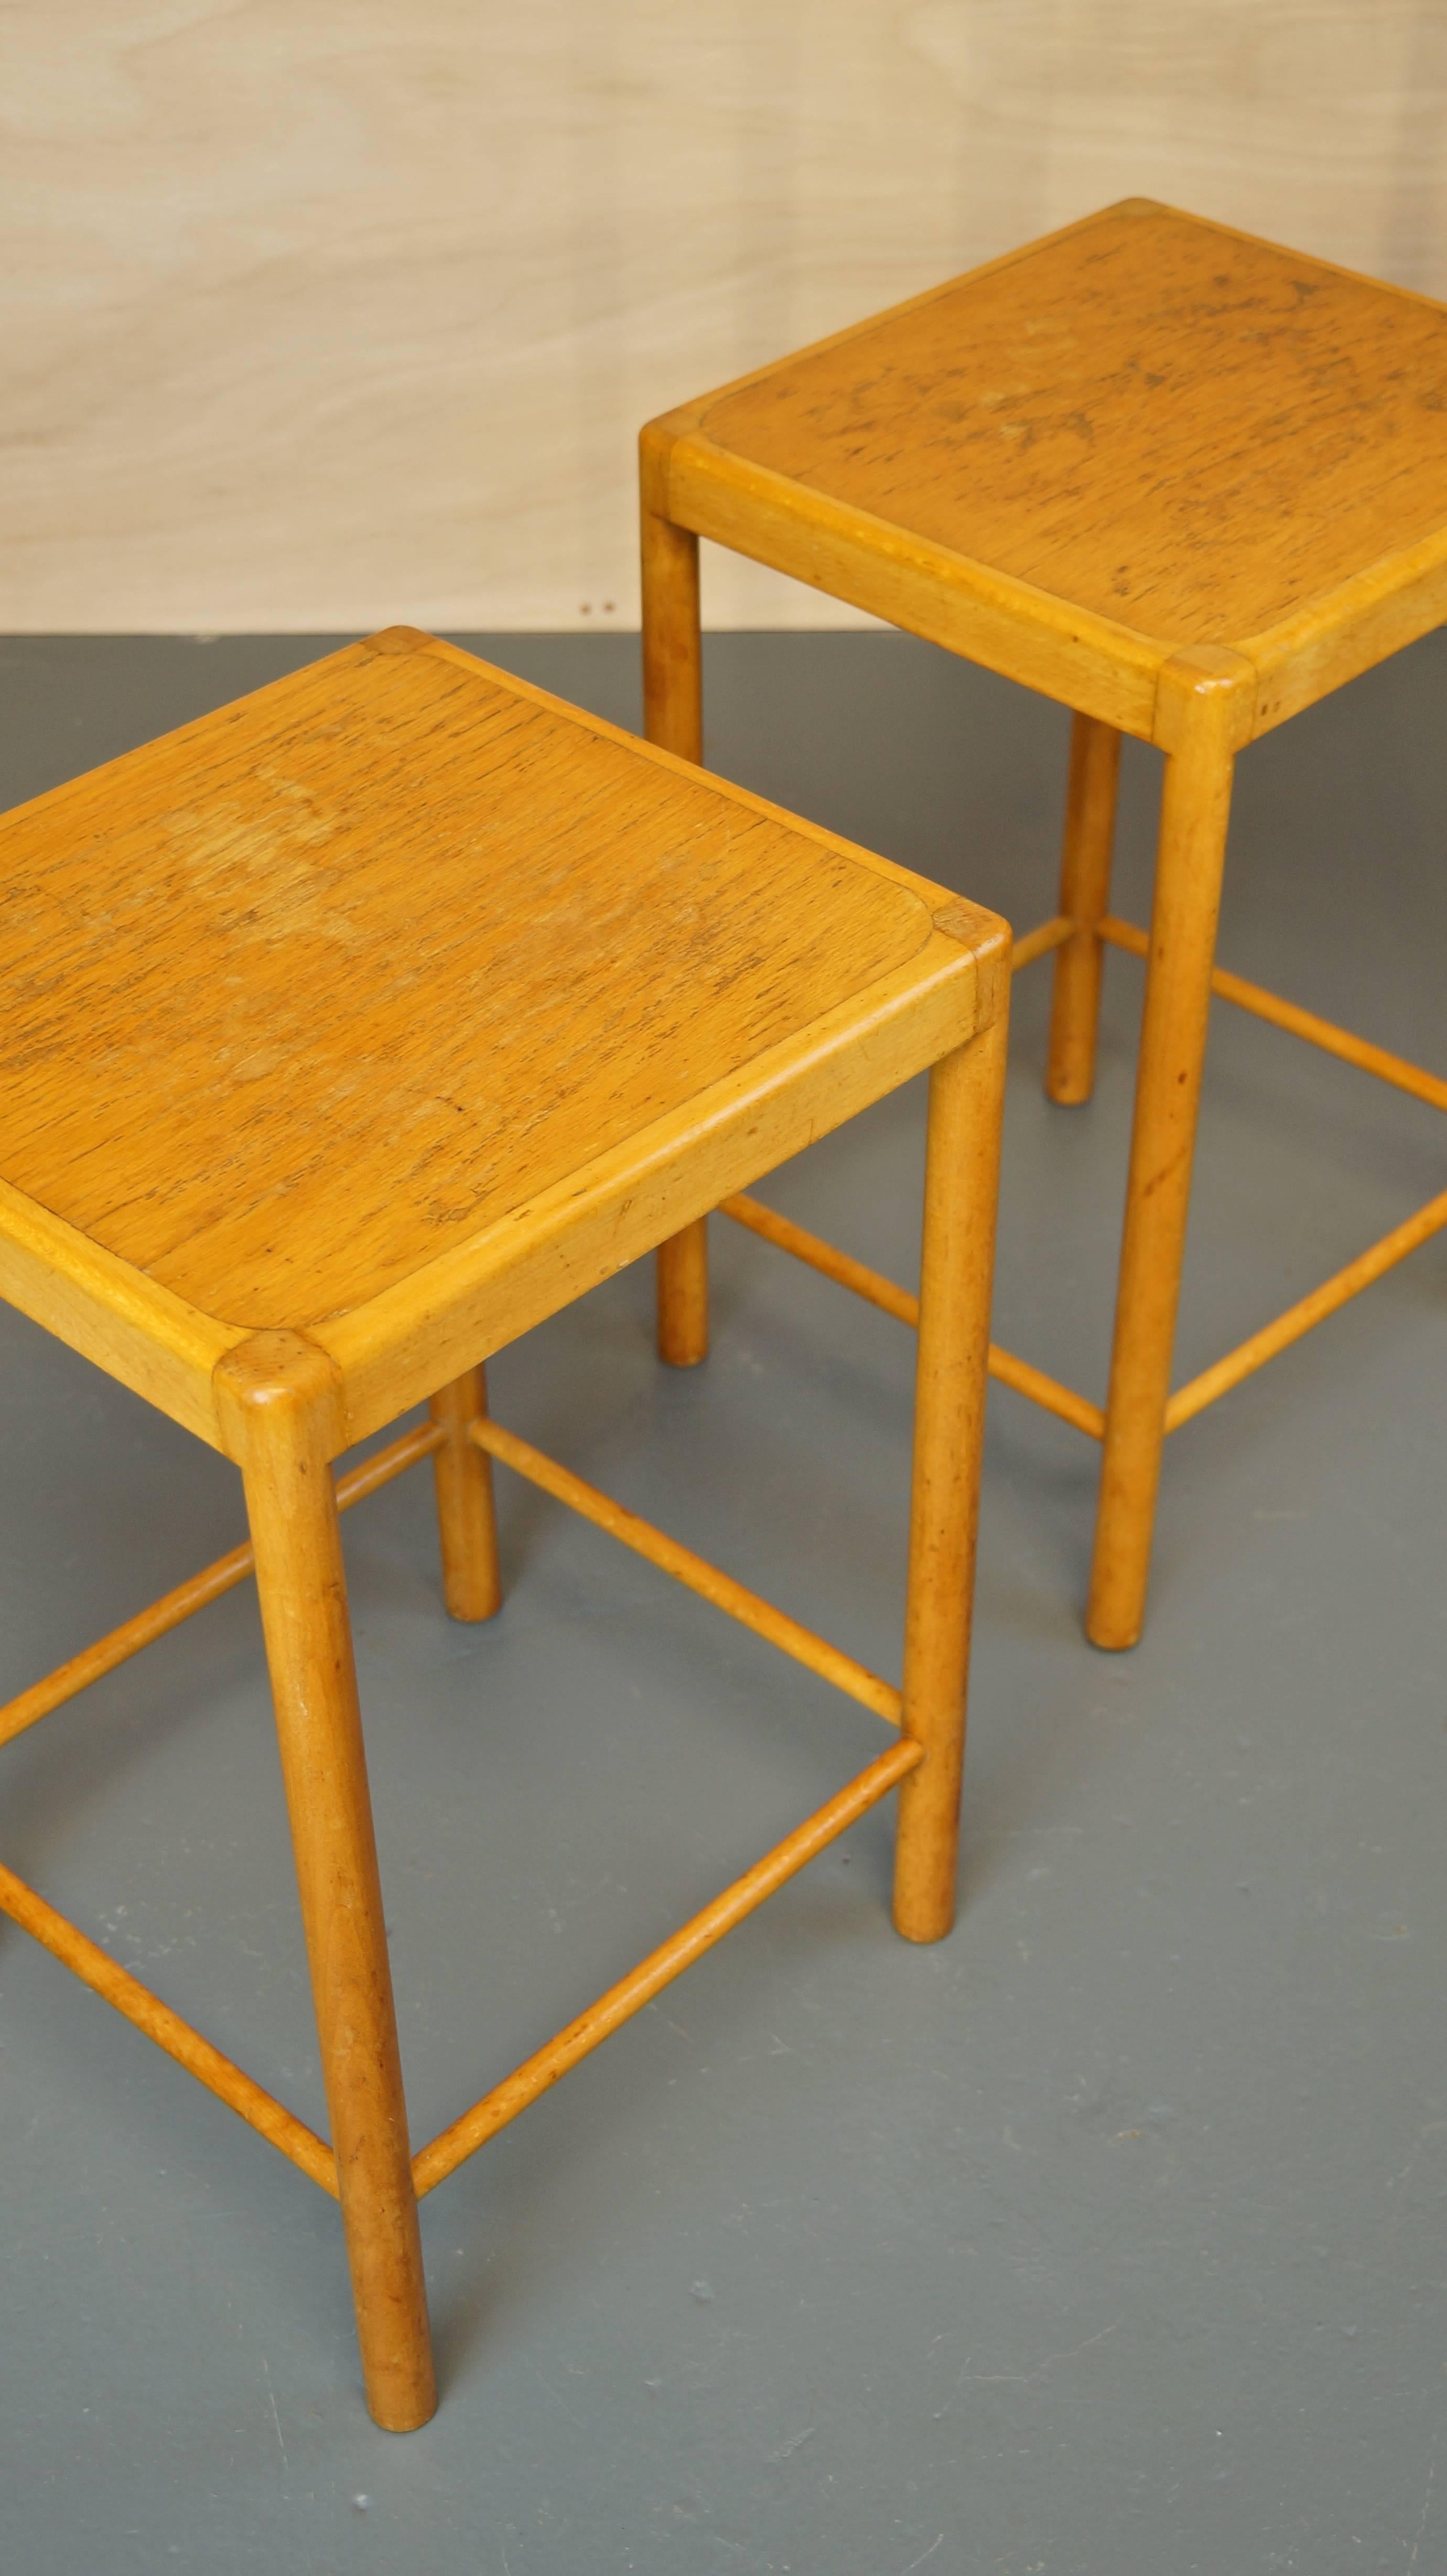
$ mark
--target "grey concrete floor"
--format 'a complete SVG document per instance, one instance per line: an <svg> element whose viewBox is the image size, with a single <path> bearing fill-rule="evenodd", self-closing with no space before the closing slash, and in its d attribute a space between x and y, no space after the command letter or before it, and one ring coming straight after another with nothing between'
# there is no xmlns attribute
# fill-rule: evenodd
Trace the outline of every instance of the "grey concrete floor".
<svg viewBox="0 0 1447 2576"><path fill-rule="evenodd" d="M1447 1245L1440 1240L1188 1430L1169 1453L1147 1638L1114 1660L1081 1639L1096 1456L1078 1436L996 1389L989 1433L960 1925L935 1951L899 1944L886 1921L889 1817L870 1819L426 2203L424 2229L445 2399L423 2433L390 2439L362 2411L335 2208L17 1932L0 1937L3 2565L17 2575L558 2576L787 2570L810 2576L1228 2576L1447 2568L1447 2085L1442 2052ZM348 1521L348 1553L414 2129L427 2136L870 1757L875 1722L532 1492L502 1480L508 1605L478 1631L441 1614L425 1470ZM912 1359L907 1334L718 1221L716 1353L687 1377L654 1364L646 1270L627 1272L495 1363L498 1412L884 1670L897 1658ZM315 2122L322 2106L253 1598L237 1593L6 1752L3 1857ZM1419 1060L1445 1063L1445 647L1433 638L1244 757L1222 958ZM719 637L710 646L711 755L720 768L1027 921L1050 908L1067 722L1059 711L898 637ZM1213 1035L1179 1372L1200 1366L1443 1186L1436 1114L1225 1010ZM4 1688L18 1688L242 1533L230 1467L25 1323L5 1315ZM1112 960L1097 1102L1061 1113L1039 1091L1047 968L1018 988L996 1331L1090 1392L1103 1388L1139 988L1134 961ZM7 803L315 654L327 639L13 641L3 658ZM906 1279L917 1249L922 1102L905 1092L770 1180L765 1195ZM627 639L490 638L494 657L628 722L637 704ZM1155 760L1128 748L1118 904L1145 904Z"/></svg>

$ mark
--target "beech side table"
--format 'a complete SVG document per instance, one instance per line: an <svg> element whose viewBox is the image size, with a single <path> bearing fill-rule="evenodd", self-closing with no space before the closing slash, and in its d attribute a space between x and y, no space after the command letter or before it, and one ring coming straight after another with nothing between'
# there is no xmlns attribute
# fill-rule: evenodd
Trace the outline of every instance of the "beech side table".
<svg viewBox="0 0 1447 2576"><path fill-rule="evenodd" d="M649 737L694 760L702 757L697 540L703 534L1074 708L1059 914L1016 942L1016 967L1056 952L1047 1092L1062 1104L1090 1097L1104 946L1148 960L1110 1381L1105 1410L1005 1350L991 1351L994 1375L1104 1444L1087 1632L1098 1646L1126 1648L1140 1635L1164 1438L1447 1224L1447 1192L1187 1385L1170 1390L1171 1365L1209 1005L1213 992L1443 1109L1447 1082L1213 965L1234 760L1240 749L1447 617L1447 309L1151 201L1127 201L674 411L644 428L641 443L645 685ZM1108 910L1120 736L1155 742L1167 755L1150 930ZM660 1350L678 1365L707 1351L707 1252L698 1226L660 1253ZM909 1322L914 1300L892 1282L741 1196L724 1211Z"/></svg>
<svg viewBox="0 0 1447 2576"><path fill-rule="evenodd" d="M383 2427L415 2428L436 2404L416 2202L867 1810L899 1786L894 1921L909 1940L934 1941L951 1925L1009 974L1009 931L992 915L420 633L374 636L0 819L4 1000L0 1021L0 1295L240 1466L252 1538L0 1710L2 1743L252 1572L258 1583L332 2132L324 2141L6 1868L0 1906L341 2203L369 2407ZM434 1460L447 1608L483 1620L500 1606L490 1465L496 1458L874 1711L898 1739L763 1860L413 2156L409 2148L337 1515L422 1458ZM931 1072L903 1685L899 1690L488 1417L481 1362L761 1173L927 1067ZM335 1479L338 1454L424 1400L430 1417Z"/></svg>

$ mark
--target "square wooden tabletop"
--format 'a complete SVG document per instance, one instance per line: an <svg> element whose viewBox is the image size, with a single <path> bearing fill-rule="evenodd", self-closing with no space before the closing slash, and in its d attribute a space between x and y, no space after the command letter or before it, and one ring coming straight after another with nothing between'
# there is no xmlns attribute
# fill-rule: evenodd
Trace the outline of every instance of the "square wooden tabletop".
<svg viewBox="0 0 1447 2576"><path fill-rule="evenodd" d="M1387 651L1447 613L1447 308L1153 202L1129 200L671 413L644 435L661 513L894 615L888 594L850 589L847 530L903 574L914 546L946 588L969 568L977 596L1026 625L1043 618L1143 682L1119 720L1148 733L1145 680L1161 660L1189 645L1227 646L1269 675L1428 581L1428 593L1388 618ZM1011 656L982 628L937 636L1008 670ZM778 536L788 489L813 535L812 558ZM1306 700L1301 694L1262 710L1271 723ZM1297 672L1297 688L1316 695L1320 670ZM1052 693L1071 697L1067 662ZM1050 689L1049 674L1013 674Z"/></svg>
<svg viewBox="0 0 1447 2576"><path fill-rule="evenodd" d="M77 1322L78 1271L103 1304L186 1341L195 1369L257 1328L303 1329L332 1349L356 1393L352 1436L440 1382L470 1333L464 1366L666 1232L969 1034L988 1004L978 966L1003 952L1004 927L955 897L433 640L403 629L351 647L0 819L4 1000L0 1026L0 1287L122 1376L115 1352ZM183 1407L151 1378L144 1389L211 1437L189 1380Z"/></svg>

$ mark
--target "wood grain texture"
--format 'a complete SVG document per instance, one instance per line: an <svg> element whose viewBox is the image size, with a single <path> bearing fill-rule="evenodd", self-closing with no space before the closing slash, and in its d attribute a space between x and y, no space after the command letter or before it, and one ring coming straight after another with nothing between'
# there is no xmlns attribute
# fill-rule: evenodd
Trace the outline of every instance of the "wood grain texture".
<svg viewBox="0 0 1447 2576"><path fill-rule="evenodd" d="M1112 713L1072 676L1067 657L1081 646L1129 675L1192 645L1227 646L1274 673L1372 613L1398 643L1435 620L1447 571L1447 309L1166 207L1133 200L958 280L653 425L644 482L652 498L701 533L753 545L785 569L825 582L1094 715ZM921 586L928 564L933 549L935 587L961 617L976 604L976 632L911 608L904 579L913 552ZM985 610L1012 612L1021 638L986 627ZM1060 662L1053 677L1037 659L1049 644ZM1270 721L1288 711L1289 669Z"/></svg>
<svg viewBox="0 0 1447 2576"><path fill-rule="evenodd" d="M1215 0L1209 9L1138 0L767 0L537 0L525 11L486 0L373 0L287 11L272 0L69 0L0 19L5 166L0 544L8 625L24 630L365 629L400 615L440 627L595 626L637 618L629 447L636 422L1125 193L1159 195L1429 292L1447 293L1447 18L1424 0ZM710 622L820 624L855 613L721 554L705 570Z"/></svg>
<svg viewBox="0 0 1447 2576"><path fill-rule="evenodd" d="M974 1033L997 1009L1008 974L1009 930L996 916L978 915L969 945L960 922L950 931L937 928L920 957L635 1135L359 1307L311 1330L343 1373L349 1442L381 1426L447 1376L490 1354L883 1096Z"/></svg>
<svg viewBox="0 0 1447 2576"><path fill-rule="evenodd" d="M823 493L719 447L692 424L691 411L671 417L679 432L662 474L650 470L645 432L644 495L667 491L667 504L682 524L805 585L815 598L840 599L1128 732L1149 739L1163 648L1126 628L829 493Z"/></svg>
<svg viewBox="0 0 1447 2576"><path fill-rule="evenodd" d="M39 800L0 823L0 881L6 890L0 1120L10 1190L0 1201L0 1274L26 1309L209 1438L217 1437L206 1373L246 1329L310 1329L343 1371L349 1439L390 1418L972 1033L994 1008L1008 936L994 917L412 630L390 630Z"/></svg>
<svg viewBox="0 0 1447 2576"><path fill-rule="evenodd" d="M932 927L919 893L467 665L420 649L347 652L20 810L0 827L7 909L0 1112L10 1182L174 1294L239 1326L297 1325L357 1305L729 1073L920 952Z"/></svg>

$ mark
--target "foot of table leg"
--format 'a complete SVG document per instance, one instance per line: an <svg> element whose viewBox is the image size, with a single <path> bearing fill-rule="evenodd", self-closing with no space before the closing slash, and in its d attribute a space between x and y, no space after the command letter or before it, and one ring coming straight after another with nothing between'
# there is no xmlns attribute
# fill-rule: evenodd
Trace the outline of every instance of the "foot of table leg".
<svg viewBox="0 0 1447 2576"><path fill-rule="evenodd" d="M472 1623L496 1614L502 1598L498 1557L491 1460L468 1436L468 1424L487 1415L485 1372L479 1365L432 1396L429 1409L433 1420L447 1430L447 1442L433 1454L445 1604L452 1618Z"/></svg>
<svg viewBox="0 0 1447 2576"><path fill-rule="evenodd" d="M701 1218L660 1246L656 1255L658 1351L662 1360L676 1367L690 1367L707 1359L709 1347L709 1285L706 1218Z"/></svg>

